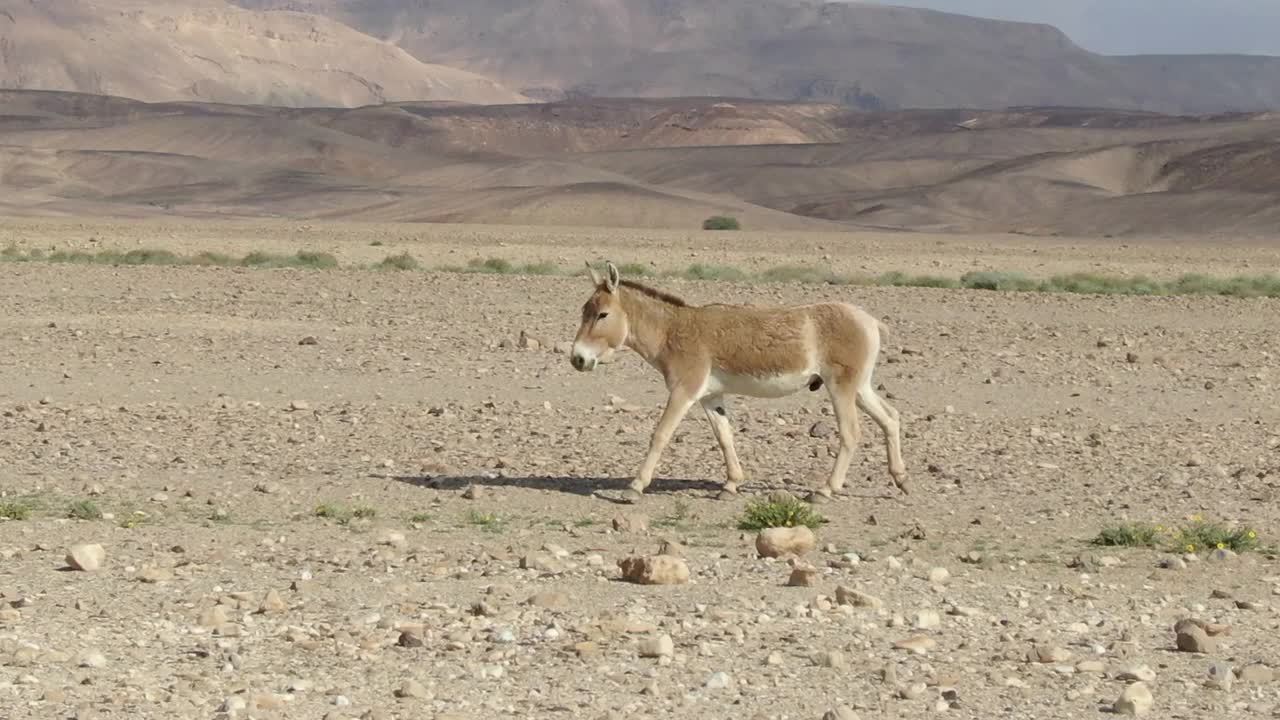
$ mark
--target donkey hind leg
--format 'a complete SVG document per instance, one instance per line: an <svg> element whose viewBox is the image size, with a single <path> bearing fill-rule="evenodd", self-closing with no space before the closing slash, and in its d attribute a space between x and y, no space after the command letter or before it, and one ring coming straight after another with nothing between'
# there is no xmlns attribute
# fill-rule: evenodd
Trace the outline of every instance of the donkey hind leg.
<svg viewBox="0 0 1280 720"><path fill-rule="evenodd" d="M910 484L901 453L900 422L898 411L876 393L868 379L859 388L857 394L857 405L875 421L884 433L887 449L887 457L888 467L894 483L903 494L910 494Z"/></svg>
<svg viewBox="0 0 1280 720"><path fill-rule="evenodd" d="M860 429L856 406L856 388L853 378L846 375L826 378L826 384L834 409L840 441L840 447L826 486L816 491L812 496L812 501L816 503L826 502L843 487L847 473L860 439Z"/></svg>
<svg viewBox="0 0 1280 720"><path fill-rule="evenodd" d="M735 449L731 424L727 416L727 408L726 399L721 395L704 397L700 402L706 414L715 437L722 451L726 466L726 481L719 495L720 500L737 494L738 486L745 481L745 473L740 463Z"/></svg>
<svg viewBox="0 0 1280 720"><path fill-rule="evenodd" d="M636 477L623 495L623 499L633 503L637 501L651 482L661 455L669 442L676 428L695 402L692 396L681 388L671 390L665 409L652 434L648 452Z"/></svg>

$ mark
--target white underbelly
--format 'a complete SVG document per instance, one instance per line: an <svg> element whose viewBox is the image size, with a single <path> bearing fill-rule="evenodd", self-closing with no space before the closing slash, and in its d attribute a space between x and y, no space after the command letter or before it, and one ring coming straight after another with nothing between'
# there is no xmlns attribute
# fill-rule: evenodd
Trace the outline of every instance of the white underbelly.
<svg viewBox="0 0 1280 720"><path fill-rule="evenodd" d="M730 373L716 369L712 369L705 384L703 396L723 394L770 398L780 398L808 388L810 384L818 373L816 369L797 372L758 376Z"/></svg>

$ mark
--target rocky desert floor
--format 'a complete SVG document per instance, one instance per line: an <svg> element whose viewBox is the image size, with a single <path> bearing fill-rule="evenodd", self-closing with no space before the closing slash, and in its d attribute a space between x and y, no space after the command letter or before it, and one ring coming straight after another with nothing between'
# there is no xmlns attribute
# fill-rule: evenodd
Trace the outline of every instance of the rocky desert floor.
<svg viewBox="0 0 1280 720"><path fill-rule="evenodd" d="M822 507L815 547L798 557L760 558L755 533L737 529L747 502L784 490L802 497L828 473L836 444L825 394L735 402L729 410L749 479L738 499L716 500L724 464L704 417L688 415L639 505L614 501L639 464L664 397L658 376L631 353L584 375L555 346L572 338L589 287L583 277L328 270L0 263L0 507L24 517L0 522L0 717L25 718L908 718L1088 718L1109 715L1120 695L1150 689L1153 718L1280 717L1280 564L1268 549L1280 539L1280 407L1277 400L1280 301L1197 297L1132 297L655 280L691 302L857 301L890 328L876 378L903 416L904 454L916 491L903 497L888 480L881 432L868 421L844 494ZM1057 238L728 234L412 226L24 221L0 226L0 246L331 251L346 263L408 250L429 265L492 256L581 267L583 259L680 265L707 260L755 268L785 261L825 262L840 270L954 272L987 267L1043 274L1073 269L1150 273L1275 271L1276 248ZM1255 528L1263 551L1091 546L1100 530L1133 520L1174 527L1196 519ZM618 561L663 551L684 559L687 583L651 586L622 580Z"/></svg>

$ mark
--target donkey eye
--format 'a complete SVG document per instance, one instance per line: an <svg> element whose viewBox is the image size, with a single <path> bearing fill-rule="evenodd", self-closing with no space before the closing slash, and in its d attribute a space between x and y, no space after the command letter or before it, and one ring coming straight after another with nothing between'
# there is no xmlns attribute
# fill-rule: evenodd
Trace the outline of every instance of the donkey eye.
<svg viewBox="0 0 1280 720"><path fill-rule="evenodd" d="M602 320L608 317L609 313L607 312L600 312L597 318L598 320Z"/></svg>

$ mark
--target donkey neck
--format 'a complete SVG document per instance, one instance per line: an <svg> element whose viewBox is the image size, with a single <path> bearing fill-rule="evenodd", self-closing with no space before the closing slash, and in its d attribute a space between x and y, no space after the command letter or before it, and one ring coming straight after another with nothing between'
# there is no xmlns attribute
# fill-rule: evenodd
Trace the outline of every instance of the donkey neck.
<svg viewBox="0 0 1280 720"><path fill-rule="evenodd" d="M670 327L678 314L687 308L633 288L622 286L618 294L628 321L628 334L624 344L652 365L659 367L658 361L665 345Z"/></svg>

